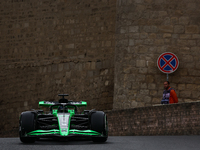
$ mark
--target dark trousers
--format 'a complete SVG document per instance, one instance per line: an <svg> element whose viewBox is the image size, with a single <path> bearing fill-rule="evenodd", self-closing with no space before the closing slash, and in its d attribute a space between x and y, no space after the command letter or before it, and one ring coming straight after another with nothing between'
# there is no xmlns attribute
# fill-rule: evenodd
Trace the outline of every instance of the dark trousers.
<svg viewBox="0 0 200 150"><path fill-rule="evenodd" d="M162 99L161 104L169 104L169 101L163 101Z"/></svg>

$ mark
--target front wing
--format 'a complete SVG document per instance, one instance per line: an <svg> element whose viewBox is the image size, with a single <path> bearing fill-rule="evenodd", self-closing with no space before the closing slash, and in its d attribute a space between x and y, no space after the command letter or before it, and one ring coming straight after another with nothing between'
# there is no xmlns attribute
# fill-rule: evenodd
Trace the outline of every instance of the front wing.
<svg viewBox="0 0 200 150"><path fill-rule="evenodd" d="M77 130L75 129L69 130L69 134L67 135L61 135L59 130L57 129L54 129L50 130L37 130L30 132L26 134L25 133L25 137L51 137L55 136L60 137L64 137L79 136L102 136L100 137L104 136L102 134L92 130Z"/></svg>

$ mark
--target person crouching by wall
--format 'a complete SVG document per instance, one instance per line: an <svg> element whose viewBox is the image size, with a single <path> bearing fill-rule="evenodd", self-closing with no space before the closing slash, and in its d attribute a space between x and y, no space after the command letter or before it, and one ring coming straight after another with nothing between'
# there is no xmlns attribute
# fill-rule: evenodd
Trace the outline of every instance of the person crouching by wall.
<svg viewBox="0 0 200 150"><path fill-rule="evenodd" d="M167 104L178 103L178 100L177 95L175 91L175 90L170 87L170 82L169 81L165 81L164 84L164 89L165 89L163 93L163 97L161 101L161 104Z"/></svg>

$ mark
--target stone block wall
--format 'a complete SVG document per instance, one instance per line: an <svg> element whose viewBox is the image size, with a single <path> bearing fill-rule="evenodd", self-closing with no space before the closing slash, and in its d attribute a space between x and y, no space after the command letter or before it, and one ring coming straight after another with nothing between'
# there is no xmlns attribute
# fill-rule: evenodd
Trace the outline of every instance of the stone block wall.
<svg viewBox="0 0 200 150"><path fill-rule="evenodd" d="M141 107L128 109L108 111L106 112L108 117L109 133L110 136L134 136L143 135L147 136L152 135L200 135L200 102L191 102L189 103L175 104L167 105L153 106L145 107Z"/></svg>
<svg viewBox="0 0 200 150"><path fill-rule="evenodd" d="M11 133L18 128L18 120L20 112L38 107L38 102L42 100L58 100L57 94L62 93L67 93L71 96L68 98L77 101L83 100L88 102L88 109L95 108L99 110L124 109L138 107L151 106L160 102L163 90L163 83L166 79L166 75L159 71L156 64L157 59L160 54L164 52L173 52L178 56L180 63L178 70L174 73L169 75L169 79L172 87L176 90L180 103L200 100L200 66L200 9L200 1L194 0L80 0L2 0L0 4L0 113L3 117L4 121L0 123L0 132L6 131Z"/></svg>
<svg viewBox="0 0 200 150"><path fill-rule="evenodd" d="M105 111L108 121L109 132L109 136L137 136L168 135L200 135L200 102L187 102L189 103L174 104L166 105L162 105L143 107L132 108L128 109L116 110L111 110ZM0 133L1 137L18 137L18 128L7 129L7 132L1 130Z"/></svg>
<svg viewBox="0 0 200 150"><path fill-rule="evenodd" d="M115 40L116 0L105 0L101 1L97 0L39 0L2 0L0 3L0 91L0 112L3 121L0 124L0 132L5 135L10 132L11 136L13 131L18 130L18 123L20 112L38 108L38 102L43 100L52 101L58 101L59 97L57 95L61 93L68 93L71 100L78 101L84 101L88 102L88 109L94 108L100 110L111 110L113 105L114 73L114 56Z"/></svg>
<svg viewBox="0 0 200 150"><path fill-rule="evenodd" d="M171 82L171 86L176 90L180 103L185 102L200 100L200 92L199 88L200 78L200 70L199 66L200 58L200 13L199 9L200 5L200 1L192 0L118 0L117 3L116 38L115 63L115 75L114 100L113 109L119 109L137 107L150 106L154 104L160 103L162 97L163 87L163 83L166 79L166 75L157 68L157 58L164 52L172 52L176 54L179 59L180 64L178 70L172 74L169 75L169 81Z"/></svg>

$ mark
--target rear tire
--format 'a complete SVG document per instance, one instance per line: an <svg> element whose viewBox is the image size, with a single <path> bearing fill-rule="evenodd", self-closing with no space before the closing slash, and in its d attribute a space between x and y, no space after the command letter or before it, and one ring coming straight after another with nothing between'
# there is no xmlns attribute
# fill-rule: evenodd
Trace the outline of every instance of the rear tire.
<svg viewBox="0 0 200 150"><path fill-rule="evenodd" d="M34 143L36 139L33 137L25 137L25 134L35 130L36 128L36 114L34 112L26 111L28 112L23 112L20 117L19 126L19 135L21 142L26 143Z"/></svg>
<svg viewBox="0 0 200 150"><path fill-rule="evenodd" d="M104 135L102 136L104 137L92 137L92 141L95 142L106 142L108 137L108 131L107 118L105 113L101 111L97 111L91 114L91 130L98 132Z"/></svg>

